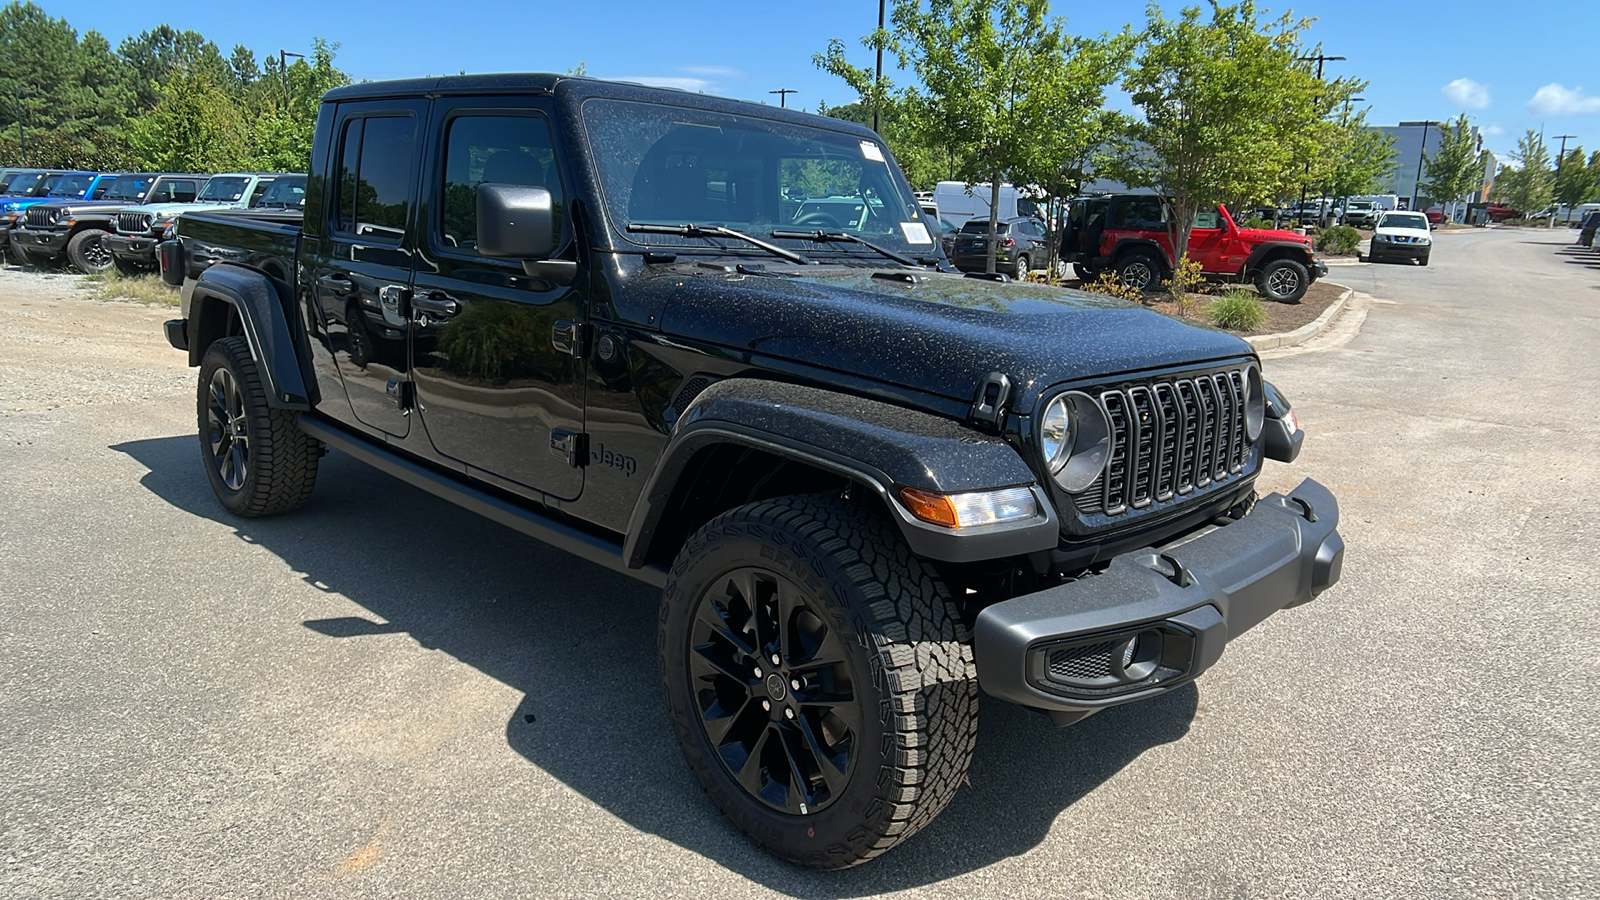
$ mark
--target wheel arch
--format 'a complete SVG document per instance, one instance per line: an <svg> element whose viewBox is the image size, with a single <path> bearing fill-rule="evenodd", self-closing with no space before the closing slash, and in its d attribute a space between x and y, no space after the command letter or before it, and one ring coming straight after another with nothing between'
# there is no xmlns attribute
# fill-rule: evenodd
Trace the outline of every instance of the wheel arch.
<svg viewBox="0 0 1600 900"><path fill-rule="evenodd" d="M1155 256L1164 273L1170 273L1171 263L1165 251L1156 241L1146 238L1124 238L1118 240L1112 247L1109 257L1112 261L1112 266L1115 267L1123 257L1132 252L1148 252Z"/></svg>
<svg viewBox="0 0 1600 900"><path fill-rule="evenodd" d="M268 403L273 407L308 411L316 401L315 384L299 351L297 333L292 329L288 312L294 306L285 300L278 285L263 273L232 264L218 263L203 271L191 291L189 326L190 365L197 365L213 341L236 333L244 336L266 382Z"/></svg>
<svg viewBox="0 0 1600 900"><path fill-rule="evenodd" d="M1244 265L1241 274L1247 278L1267 263L1280 258L1289 258L1310 268L1312 261L1312 253L1304 244L1288 241L1273 241L1260 244L1253 248Z"/></svg>
<svg viewBox="0 0 1600 900"><path fill-rule="evenodd" d="M1019 555L1056 546L1059 526L1048 499L1019 455L1000 438L980 434L935 416L818 389L756 379L729 379L704 390L685 412L633 511L622 554L629 568L670 563L687 536L720 513L748 502L789 494L828 491L861 492L863 501L879 504L918 555L945 562L968 562ZM1032 488L1041 514L1024 522L956 531L925 523L912 516L896 498L900 486L947 493L1022 485Z"/></svg>

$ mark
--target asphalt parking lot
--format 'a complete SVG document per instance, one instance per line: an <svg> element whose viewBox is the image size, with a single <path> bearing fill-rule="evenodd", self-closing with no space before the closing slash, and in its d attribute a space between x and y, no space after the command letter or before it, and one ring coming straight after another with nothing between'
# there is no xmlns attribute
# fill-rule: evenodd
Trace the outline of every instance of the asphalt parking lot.
<svg viewBox="0 0 1600 900"><path fill-rule="evenodd" d="M970 783L935 824L884 858L842 873L805 873L772 860L717 815L685 767L669 729L655 675L655 592L538 544L331 453L309 508L289 517L246 521L224 515L207 488L195 441L192 374L159 335L163 310L77 299L66 281L0 270L0 897L852 897L856 896L1170 898L1573 897L1594 895L1600 871L1600 739L1594 562L1600 555L1600 257L1569 252L1570 233L1499 229L1438 235L1432 265L1340 265L1329 276L1359 292L1338 328L1304 348L1267 353L1266 374L1288 394L1310 435L1300 461L1263 476L1268 489L1314 476L1339 496L1348 550L1342 584L1312 604L1274 617L1238 640L1195 686L1057 731L1044 717L986 702Z"/></svg>

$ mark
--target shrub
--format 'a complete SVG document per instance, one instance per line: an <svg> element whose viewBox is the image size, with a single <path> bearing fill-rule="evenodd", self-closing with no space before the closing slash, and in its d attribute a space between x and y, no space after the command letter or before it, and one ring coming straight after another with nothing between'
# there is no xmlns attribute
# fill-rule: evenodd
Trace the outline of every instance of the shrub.
<svg viewBox="0 0 1600 900"><path fill-rule="evenodd" d="M1133 302L1142 302L1143 294L1140 289L1122 283L1115 273L1105 271L1095 281L1082 284L1081 289L1087 291Z"/></svg>
<svg viewBox="0 0 1600 900"><path fill-rule="evenodd" d="M1207 312L1215 325L1225 329L1248 332L1259 328L1266 319L1267 313L1259 298L1253 292L1236 287L1210 302Z"/></svg>
<svg viewBox="0 0 1600 900"><path fill-rule="evenodd" d="M1188 295L1200 284L1203 278L1203 267L1199 261L1190 258L1186 255L1178 261L1170 278L1162 286L1168 291L1177 305L1181 315L1189 315L1193 310L1193 304Z"/></svg>
<svg viewBox="0 0 1600 900"><path fill-rule="evenodd" d="M1345 225L1336 225L1319 234L1316 240L1315 248L1318 252L1336 255L1348 255L1356 252L1361 241L1361 233L1353 227Z"/></svg>

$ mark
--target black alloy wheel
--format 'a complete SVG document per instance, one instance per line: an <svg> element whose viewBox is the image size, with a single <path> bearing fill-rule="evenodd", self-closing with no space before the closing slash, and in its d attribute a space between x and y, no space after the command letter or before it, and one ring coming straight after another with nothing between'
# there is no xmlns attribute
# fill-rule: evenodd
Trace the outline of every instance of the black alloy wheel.
<svg viewBox="0 0 1600 900"><path fill-rule="evenodd" d="M346 306L347 344L350 362L358 367L365 368L376 358L377 348L364 314L359 304L353 301Z"/></svg>
<svg viewBox="0 0 1600 900"><path fill-rule="evenodd" d="M754 502L722 513L690 537L677 556L663 591L658 646L665 701L680 747L699 784L724 815L780 859L811 868L840 869L880 855L922 828L947 806L964 779L977 738L977 681L969 635L942 579L912 553L889 516L865 502L815 494Z"/></svg>
<svg viewBox="0 0 1600 900"><path fill-rule="evenodd" d="M112 267L116 260L104 240L108 233L101 229L87 228L73 235L67 244L66 253L73 266L86 274L93 274L106 271Z"/></svg>
<svg viewBox="0 0 1600 900"><path fill-rule="evenodd" d="M206 424L204 436L209 453L210 464L225 487L232 492L243 489L250 467L249 436L243 399L236 378L227 367L219 367L213 370L205 392L205 408Z"/></svg>
<svg viewBox="0 0 1600 900"><path fill-rule="evenodd" d="M853 769L863 713L845 659L840 635L825 622L798 584L764 567L737 568L712 584L699 601L689 637L689 676L697 686L695 698L701 723L727 773L751 796L776 811L797 815L819 812L835 801Z"/></svg>
<svg viewBox="0 0 1600 900"><path fill-rule="evenodd" d="M207 348L200 367L197 396L199 442L207 476L217 498L227 511L247 518L292 511L307 502L313 490L323 449L321 443L298 429L292 411L270 406L259 369L243 336L218 339Z"/></svg>

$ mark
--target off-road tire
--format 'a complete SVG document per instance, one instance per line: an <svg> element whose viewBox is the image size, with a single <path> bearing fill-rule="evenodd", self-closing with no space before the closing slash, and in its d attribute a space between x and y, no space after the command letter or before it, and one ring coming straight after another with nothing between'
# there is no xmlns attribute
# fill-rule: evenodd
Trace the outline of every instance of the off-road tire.
<svg viewBox="0 0 1600 900"><path fill-rule="evenodd" d="M221 338L208 347L198 372L197 409L200 451L212 487L224 509L243 517L258 517L289 512L305 504L312 494L323 449L321 442L299 430L290 411L269 406L263 381L244 337ZM236 484L227 483L213 410L217 403L242 417L243 458L236 461ZM218 383L230 379L237 388L237 399L217 396ZM237 441L230 437L224 445L230 453Z"/></svg>
<svg viewBox="0 0 1600 900"><path fill-rule="evenodd" d="M1287 257L1281 257L1267 262L1256 272L1254 282L1258 291L1264 298L1283 303L1297 303L1305 296L1310 284L1310 277L1306 266L1298 261Z"/></svg>
<svg viewBox="0 0 1600 900"><path fill-rule="evenodd" d="M1136 287L1143 291L1154 291L1159 287L1164 269L1159 260L1148 251L1134 250L1123 254L1117 261L1115 268L1118 279L1122 284Z"/></svg>
<svg viewBox="0 0 1600 900"><path fill-rule="evenodd" d="M1090 268L1083 263L1079 262L1073 262L1072 267L1075 275L1080 281L1085 283L1093 281L1097 276Z"/></svg>
<svg viewBox="0 0 1600 900"><path fill-rule="evenodd" d="M66 245L66 255L73 266L83 273L92 274L103 272L112 267L115 260L109 249L104 244L103 240L107 235L106 231L93 228L86 228L73 235Z"/></svg>
<svg viewBox="0 0 1600 900"><path fill-rule="evenodd" d="M944 583L910 551L894 525L880 511L835 496L788 496L738 507L713 519L687 541L674 563L663 592L658 637L660 668L667 708L685 758L707 795L728 818L777 857L798 865L822 869L844 868L880 855L923 828L946 807L965 778L977 736L977 680L970 638ZM710 644L691 645L697 630L706 628L697 611L715 595L732 610L727 587L750 570L793 587L838 645L852 695L861 711L844 780L824 803L804 814L786 812L743 788L707 733L706 676L695 679L690 670ZM731 716L754 715L762 736L743 752L756 759L769 732L783 737L784 717L745 706ZM761 676L755 676L747 703L761 703ZM751 646L760 643L760 630L751 614ZM727 682L713 673L712 686L720 690ZM773 609L783 605L774 592Z"/></svg>

